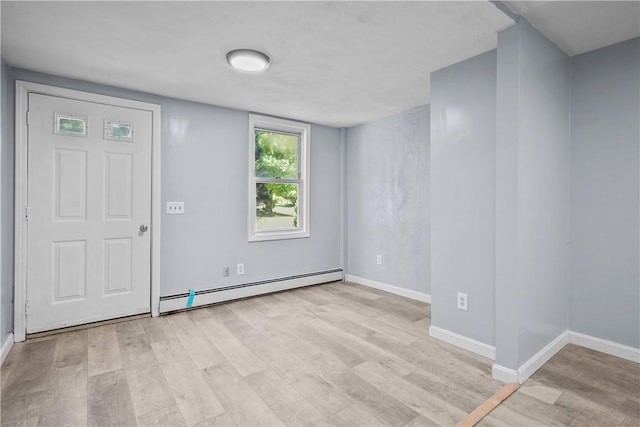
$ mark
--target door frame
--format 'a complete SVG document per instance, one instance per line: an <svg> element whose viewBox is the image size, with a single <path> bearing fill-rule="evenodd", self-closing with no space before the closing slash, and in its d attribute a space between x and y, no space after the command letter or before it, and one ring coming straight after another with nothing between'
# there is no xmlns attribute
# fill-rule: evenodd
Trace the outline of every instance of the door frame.
<svg viewBox="0 0 640 427"><path fill-rule="evenodd" d="M27 119L29 93L35 93L83 101L148 111L152 113L152 143L151 160L152 164L151 225L151 270L150 297L149 306L152 317L159 316L160 292L160 235L161 205L161 109L160 105L74 90L53 86L17 80L15 88L15 206L14 233L14 342L20 342L26 340L26 300L27 254L27 221L26 217L28 178L27 172L28 152L28 138Z"/></svg>

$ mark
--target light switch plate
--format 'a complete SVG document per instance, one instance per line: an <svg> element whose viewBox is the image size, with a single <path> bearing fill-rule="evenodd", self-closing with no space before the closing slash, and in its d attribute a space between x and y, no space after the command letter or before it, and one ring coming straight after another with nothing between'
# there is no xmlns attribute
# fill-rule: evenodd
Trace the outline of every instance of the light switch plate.
<svg viewBox="0 0 640 427"><path fill-rule="evenodd" d="M177 202L171 201L173 202L167 202L167 214L184 214L184 202Z"/></svg>

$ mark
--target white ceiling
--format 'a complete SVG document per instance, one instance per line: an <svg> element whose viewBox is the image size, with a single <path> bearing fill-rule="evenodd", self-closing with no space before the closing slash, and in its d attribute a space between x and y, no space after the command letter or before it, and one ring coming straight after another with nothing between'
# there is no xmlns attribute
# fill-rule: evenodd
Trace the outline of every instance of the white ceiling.
<svg viewBox="0 0 640 427"><path fill-rule="evenodd" d="M336 126L349 126L396 113L429 102L429 72L495 48L497 31L514 22L489 2L12 2L2 1L2 57L13 66L184 99ZM246 75L235 72L225 62L226 52L237 48L251 48L265 51L273 60L267 72L260 75Z"/></svg>
<svg viewBox="0 0 640 427"><path fill-rule="evenodd" d="M504 2L511 10L524 17L535 27L544 34L569 55L575 55L640 36L640 1L508 1Z"/></svg>
<svg viewBox="0 0 640 427"><path fill-rule="evenodd" d="M155 1L131 2L35 2L2 0L2 56L12 66L183 99L341 127L350 126L389 115L429 102L429 72L495 48L498 31L513 24L513 20L488 1L368 2L232 2L177 2ZM524 16L568 53L575 54L638 36L638 2L557 2L507 2L511 9ZM266 73L258 75L239 74L228 67L224 55L235 48L254 48L265 52L273 59Z"/></svg>

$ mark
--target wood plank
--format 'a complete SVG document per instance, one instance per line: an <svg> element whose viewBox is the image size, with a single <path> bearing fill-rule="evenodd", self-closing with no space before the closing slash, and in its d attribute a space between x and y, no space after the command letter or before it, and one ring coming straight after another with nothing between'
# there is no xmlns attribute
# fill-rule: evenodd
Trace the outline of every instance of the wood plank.
<svg viewBox="0 0 640 427"><path fill-rule="evenodd" d="M336 334L329 330L318 320L313 319L300 322L294 327L299 336L304 336L306 340L315 343L323 348L325 352L329 352L334 356L340 360L346 365L351 367L358 365L366 360L366 355L350 346Z"/></svg>
<svg viewBox="0 0 640 427"><path fill-rule="evenodd" d="M179 410L175 404L174 405L159 409L137 417L137 422L139 426L163 426L172 427L185 426L187 425Z"/></svg>
<svg viewBox="0 0 640 427"><path fill-rule="evenodd" d="M37 417L37 422L33 424L29 423L25 425L56 426L68 426L87 425L87 409L86 400L80 399L73 399L71 400L57 400L57 405L53 408L47 409Z"/></svg>
<svg viewBox="0 0 640 427"><path fill-rule="evenodd" d="M574 416L570 424L575 426L584 425L596 425L605 426L624 425L626 422L625 412L620 410L619 407L612 407L593 400L587 395L582 396L569 392L564 392L555 403L554 406L564 409ZM636 427L640 418L640 410L638 410L631 417L636 419ZM536 413L531 414L539 419Z"/></svg>
<svg viewBox="0 0 640 427"><path fill-rule="evenodd" d="M399 328L420 338L425 339L430 338L429 332L430 318L428 318L414 322L405 318L399 317L393 314L386 314L379 317L376 320L385 324Z"/></svg>
<svg viewBox="0 0 640 427"><path fill-rule="evenodd" d="M140 321L148 337L149 343L160 342L169 342L175 339L177 339L168 324L168 316L159 316L161 317L142 319Z"/></svg>
<svg viewBox="0 0 640 427"><path fill-rule="evenodd" d="M241 375L227 362L221 364L204 370L204 377L221 401L226 413L232 418L236 425L245 426L284 426L284 424L273 411L260 397Z"/></svg>
<svg viewBox="0 0 640 427"><path fill-rule="evenodd" d="M281 323L290 319L286 316L280 315L272 315L265 313L265 310L261 310L261 304L241 305L236 304L233 309L240 319L244 320L245 322L277 344L293 339L293 337L282 331L278 326ZM239 302L246 302L247 300Z"/></svg>
<svg viewBox="0 0 640 427"><path fill-rule="evenodd" d="M182 415L188 425L193 425L217 416L225 412L222 405L202 376L201 372L195 366L184 349L179 342L175 341L170 343L162 342L151 343L152 348L160 364L161 369L167 381Z"/></svg>
<svg viewBox="0 0 640 427"><path fill-rule="evenodd" d="M223 414L196 424L197 427L235 427L236 425L232 419L227 413L223 413Z"/></svg>
<svg viewBox="0 0 640 427"><path fill-rule="evenodd" d="M150 336L147 334L142 322L138 321L121 323L116 325L116 332L120 349L120 359L123 368L135 368L139 366L157 365L157 361L150 345Z"/></svg>
<svg viewBox="0 0 640 427"><path fill-rule="evenodd" d="M187 352L197 368L201 370L210 367L215 366L225 361L225 357L192 320L188 312L168 316L168 323L178 340Z"/></svg>
<svg viewBox="0 0 640 427"><path fill-rule="evenodd" d="M355 427L359 426L363 427L378 426L385 425L384 423L361 405L359 404L354 404L329 417L330 421L339 427Z"/></svg>
<svg viewBox="0 0 640 427"><path fill-rule="evenodd" d="M479 392L478 389L483 389L476 384L470 387L469 383L473 383L473 379L468 379L464 382L460 382L455 378L448 376L446 371L430 370L417 368L409 374L402 376L405 380L439 397L439 398L452 403L466 413L470 413L492 395L493 387L489 388L485 387L483 392Z"/></svg>
<svg viewBox="0 0 640 427"><path fill-rule="evenodd" d="M595 379L591 378L585 378L581 375L583 371L575 371L573 376L570 371L567 371L563 374L558 373L556 369L551 369L546 365L532 376L535 381L553 388L567 392L575 396L580 396L594 402L611 408L615 408L624 412L628 405L629 397L635 396L626 391L613 389L609 386L604 387L601 385L607 375L602 374L605 372L609 374L609 370L601 370L600 376ZM635 404L638 405L637 399Z"/></svg>
<svg viewBox="0 0 640 427"><path fill-rule="evenodd" d="M66 362L75 359L65 357L61 367L57 368L50 374L48 388L47 386L48 393L52 398L49 405L42 412L39 419L40 425L82 425L87 423L88 377L87 373L88 371L86 358L82 360L80 364L72 364L66 365ZM83 351L86 355L86 346Z"/></svg>
<svg viewBox="0 0 640 427"><path fill-rule="evenodd" d="M324 416L312 405L305 399L287 382L272 369L267 369L247 377L247 381L256 392L262 399L286 425L293 426L311 426L324 422Z"/></svg>
<svg viewBox="0 0 640 427"><path fill-rule="evenodd" d="M508 400L504 401L502 405L518 411L540 421L541 424L562 426L570 424L574 416L571 411L558 405L547 403L531 397L523 393L514 393Z"/></svg>
<svg viewBox="0 0 640 427"><path fill-rule="evenodd" d="M198 327L217 348L227 361L229 361L242 376L246 376L264 370L266 366L263 361L259 358L248 348L230 331L223 325L213 318L208 318L194 322Z"/></svg>
<svg viewBox="0 0 640 427"><path fill-rule="evenodd" d="M264 337L254 337L246 343L277 373L283 378L302 396L325 416L331 415L354 403L344 392L315 373L289 352Z"/></svg>
<svg viewBox="0 0 640 427"><path fill-rule="evenodd" d="M371 319L354 312L346 311L339 306L332 304L328 304L324 307L328 314L319 316L324 320L348 332L361 338L364 338L375 333L384 334L404 344L411 344L421 337L404 329L384 322L377 319Z"/></svg>
<svg viewBox="0 0 640 427"><path fill-rule="evenodd" d="M7 376L2 393L2 411L6 417L5 406L5 402L9 403L24 396L40 392L46 392L48 385L48 377L52 371L54 362L53 357L57 344L57 338L51 338L35 342L24 346L20 352L21 360L30 362L28 363L15 363L10 366L14 369L3 368L3 374Z"/></svg>
<svg viewBox="0 0 640 427"><path fill-rule="evenodd" d="M403 425L415 418L418 413L387 393L376 387L371 384L352 372L347 371L332 381L343 390L354 400L362 404L375 416L387 424L392 426L399 425Z"/></svg>
<svg viewBox="0 0 640 427"><path fill-rule="evenodd" d="M89 377L87 403L87 417L89 426L125 426L136 425L136 420L125 374L122 370L111 370L100 374L96 374Z"/></svg>
<svg viewBox="0 0 640 427"><path fill-rule="evenodd" d="M59 368L74 365L83 364L87 364L88 360L88 330L80 330L77 331L61 334L56 337L57 341L54 357L54 367Z"/></svg>
<svg viewBox="0 0 640 427"><path fill-rule="evenodd" d="M457 421L466 415L465 412L451 403L426 390L420 388L387 370L382 366L374 362L367 362L352 369L356 374L364 380L380 389L384 389L386 393L393 397L415 411L442 425L453 425ZM406 420L403 424L409 421L411 420Z"/></svg>
<svg viewBox="0 0 640 427"><path fill-rule="evenodd" d="M575 377L574 372L580 371L579 380L587 384L598 384L598 387L608 392L623 391L629 394L637 394L637 390L640 389L640 364L625 360L615 360L619 358L569 344L570 351L558 353L546 363L545 369L559 373L569 377ZM608 375L601 376L602 369L608 369Z"/></svg>
<svg viewBox="0 0 640 427"><path fill-rule="evenodd" d="M499 405L476 425L482 426L498 426L511 427L515 426L530 427L539 427L544 424L536 419L523 413L514 410L504 405Z"/></svg>
<svg viewBox="0 0 640 427"><path fill-rule="evenodd" d="M121 369L122 365L119 345L117 337L115 325L107 325L94 328L88 329L88 372L89 376L97 375Z"/></svg>
<svg viewBox="0 0 640 427"><path fill-rule="evenodd" d="M520 392L534 398L551 405L555 404L560 397L562 395L563 391L546 386L534 380L529 380L520 386Z"/></svg>
<svg viewBox="0 0 640 427"><path fill-rule="evenodd" d="M418 415L418 416L403 426L406 427L438 427L441 426L437 423L429 419L423 415Z"/></svg>
<svg viewBox="0 0 640 427"><path fill-rule="evenodd" d="M168 408L178 410L177 404L171 392L171 388L158 362L152 364L127 367L125 371L131 394L134 410L136 417L148 418L149 414L155 414L159 411Z"/></svg>
<svg viewBox="0 0 640 427"><path fill-rule="evenodd" d="M481 420L499 405L516 391L520 386L516 383L509 383L497 392L490 398L479 406L466 417L457 424L458 427L471 427Z"/></svg>
<svg viewBox="0 0 640 427"><path fill-rule="evenodd" d="M387 292L374 288L345 281L327 285L325 289L337 289L343 292L348 292L363 298L373 299L377 299L388 294Z"/></svg>

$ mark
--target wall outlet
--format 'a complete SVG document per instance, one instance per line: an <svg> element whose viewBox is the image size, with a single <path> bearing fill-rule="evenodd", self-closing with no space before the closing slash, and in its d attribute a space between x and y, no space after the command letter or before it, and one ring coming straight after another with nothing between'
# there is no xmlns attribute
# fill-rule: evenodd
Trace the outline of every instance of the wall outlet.
<svg viewBox="0 0 640 427"><path fill-rule="evenodd" d="M376 264L378 265L382 265L383 260L382 259L382 255L380 254L378 254L376 258Z"/></svg>
<svg viewBox="0 0 640 427"><path fill-rule="evenodd" d="M227 265L225 268L224 266L223 273L223 277L229 277L230 273L230 269Z"/></svg>
<svg viewBox="0 0 640 427"><path fill-rule="evenodd" d="M244 265L243 263L239 263L238 265L237 263L237 275L241 275L245 274L245 270Z"/></svg>
<svg viewBox="0 0 640 427"><path fill-rule="evenodd" d="M457 308L461 310L467 311L468 309L468 295L465 293L458 292L457 295Z"/></svg>
<svg viewBox="0 0 640 427"><path fill-rule="evenodd" d="M184 202L167 202L167 214L184 214Z"/></svg>

